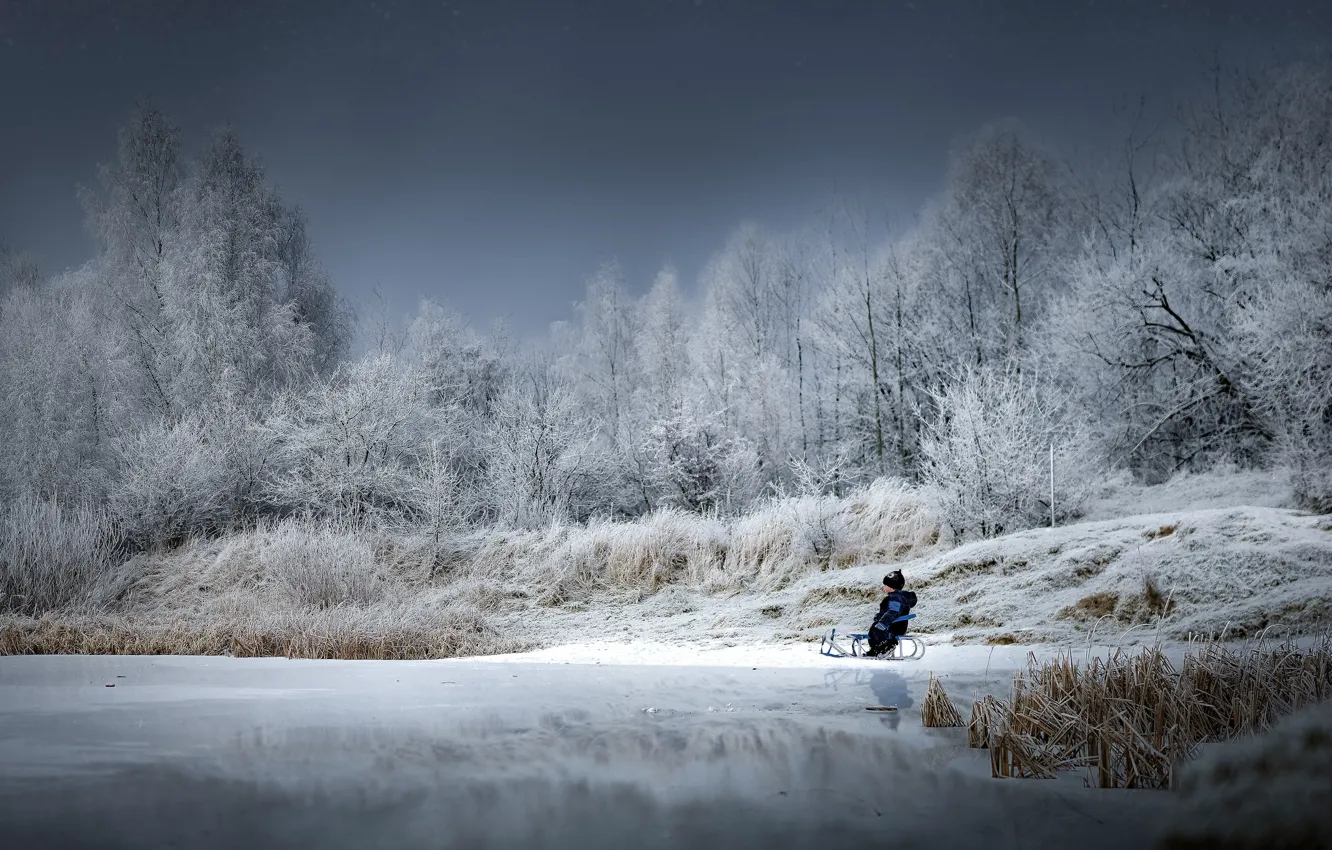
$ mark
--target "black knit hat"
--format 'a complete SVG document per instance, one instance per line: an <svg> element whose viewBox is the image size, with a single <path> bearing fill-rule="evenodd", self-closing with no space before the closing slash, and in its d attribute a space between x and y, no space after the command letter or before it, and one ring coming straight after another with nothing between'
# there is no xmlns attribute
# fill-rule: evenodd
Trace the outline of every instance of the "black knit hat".
<svg viewBox="0 0 1332 850"><path fill-rule="evenodd" d="M883 584L895 590L901 590L905 585L905 580L900 570L896 570L884 576Z"/></svg>

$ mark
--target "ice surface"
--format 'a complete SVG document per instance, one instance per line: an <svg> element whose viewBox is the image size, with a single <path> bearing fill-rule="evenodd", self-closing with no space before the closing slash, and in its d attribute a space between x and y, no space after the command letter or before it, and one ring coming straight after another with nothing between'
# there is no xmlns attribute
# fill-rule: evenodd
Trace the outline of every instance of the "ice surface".
<svg viewBox="0 0 1332 850"><path fill-rule="evenodd" d="M339 662L173 657L13 657L0 659L0 832L11 846L370 847L803 847L848 841L955 847L1114 847L1148 838L1172 807L1171 795L1147 792L1100 792L1061 782L991 780L984 752L965 749L965 730L925 730L918 711L930 669L938 671L962 707L986 676L987 652L941 647L934 667L826 659L796 667L792 647L783 666L759 666L742 655L696 658L696 665L564 663L558 657L424 662ZM864 711L889 700L900 706L895 714ZM987 676L1020 658L1009 650Z"/></svg>

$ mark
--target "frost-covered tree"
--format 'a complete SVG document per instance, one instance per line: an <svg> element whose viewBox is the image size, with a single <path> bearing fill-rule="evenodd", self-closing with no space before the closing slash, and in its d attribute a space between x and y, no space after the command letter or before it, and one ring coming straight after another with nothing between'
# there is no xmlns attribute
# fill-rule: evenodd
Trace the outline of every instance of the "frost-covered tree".
<svg viewBox="0 0 1332 850"><path fill-rule="evenodd" d="M596 485L607 467L605 456L597 450L596 422L548 362L535 357L512 380L497 400L485 439L487 451L487 499L498 522L508 526L531 527L587 515L596 509Z"/></svg>
<svg viewBox="0 0 1332 850"><path fill-rule="evenodd" d="M299 322L295 304L282 301L282 260L279 248L284 235L282 204L266 181L261 166L244 151L234 133L223 131L214 136L196 174L189 181L181 214L181 234L167 254L167 314L173 330L178 367L171 384L174 397L190 408L225 399L237 399L261 390L270 392L301 381L314 362L314 339L310 327Z"/></svg>
<svg viewBox="0 0 1332 850"><path fill-rule="evenodd" d="M99 169L100 192L82 188L80 192L86 210L87 224L101 251L94 264L112 307L113 333L121 334L128 368L121 373L117 392L149 417L174 416L181 413L170 392L177 361L168 317L168 294L164 266L179 225L180 189L185 173L178 128L152 104L141 104L120 132L116 162Z"/></svg>
<svg viewBox="0 0 1332 850"><path fill-rule="evenodd" d="M927 213L926 226L938 252L937 280L953 302L978 365L1023 352L1045 294L1058 282L1062 247L1072 211L1059 180L1059 171L1053 157L1035 145L1020 126L1008 122L984 127L953 157L944 192Z"/></svg>
<svg viewBox="0 0 1332 850"><path fill-rule="evenodd" d="M1049 454L1053 446L1055 466L1055 520L1076 516L1098 470L1093 452L1089 449L1088 426L1076 410L1029 372L1023 373L1012 362L981 367L968 366L949 383L934 391L935 416L927 421L922 441L925 480L944 492L947 518L958 533L989 537L1049 521L1051 515Z"/></svg>
<svg viewBox="0 0 1332 850"><path fill-rule="evenodd" d="M1281 440L1285 415L1268 403L1267 391L1252 383L1255 365L1275 362L1266 354L1273 337L1264 335L1263 304L1280 313L1288 299L1283 289L1316 283L1325 275L1328 240L1326 225L1328 120L1326 74L1289 68L1261 81L1240 81L1229 90L1219 87L1216 99L1193 106L1165 149L1163 174L1140 193L1136 179L1129 180L1135 224L1129 241L1102 231L1072 265L1070 297L1054 312L1047 334L1108 420L1111 456L1149 479L1227 459L1243 463L1263 463ZM1268 389L1282 382L1259 382Z"/></svg>
<svg viewBox="0 0 1332 850"><path fill-rule="evenodd" d="M119 404L107 375L117 353L102 334L102 306L83 275L73 274L40 286L22 285L0 299L0 434L0 494L11 496L23 491L68 501L100 500L104 498L111 467L108 441L113 432L111 422Z"/></svg>
<svg viewBox="0 0 1332 850"><path fill-rule="evenodd" d="M419 373L428 390L429 405L447 412L447 427L440 431L432 444L430 464L447 464L447 469L430 473L437 484L446 471L453 502L451 508L460 518L475 519L487 509L488 501L481 495L486 485L487 434L497 401L511 379L512 364L502 329L485 338L470 328L460 315L433 301L423 302L407 330L406 361ZM422 487L433 488L437 485L425 482Z"/></svg>
<svg viewBox="0 0 1332 850"><path fill-rule="evenodd" d="M1248 233L1248 252L1230 263L1246 281L1236 302L1235 341L1242 354L1246 386L1239 392L1272 433L1280 459L1292 469L1297 495L1313 509L1332 510L1332 225L1332 186L1327 163L1332 160L1332 73L1304 67L1290 69L1266 81L1251 81L1240 90L1234 121L1243 121L1243 143L1232 143L1227 151L1245 166L1231 201L1236 227Z"/></svg>
<svg viewBox="0 0 1332 850"><path fill-rule="evenodd" d="M681 404L692 376L689 354L689 331L686 307L675 269L668 266L660 271L638 308L636 356L642 376L637 388L655 411L675 409Z"/></svg>
<svg viewBox="0 0 1332 850"><path fill-rule="evenodd" d="M638 366L639 378L631 390L623 439L623 453L627 459L626 467L632 493L640 501L642 509L651 510L659 504L652 477L650 456L653 429L657 423L678 413L696 387L689 351L689 331L684 303L674 269L667 267L658 273L650 290L636 306L636 334L634 359Z"/></svg>
<svg viewBox="0 0 1332 850"><path fill-rule="evenodd" d="M321 268L308 235L305 214L298 208L283 210L277 237L277 249L282 280L280 287L282 300L292 305L294 322L309 328L312 337L311 368L320 376L328 376L349 354L354 322L352 310L338 294L326 272Z"/></svg>
<svg viewBox="0 0 1332 850"><path fill-rule="evenodd" d="M27 253L16 249L0 240L0 297L11 290L21 287L36 287L44 278L40 264Z"/></svg>
<svg viewBox="0 0 1332 850"><path fill-rule="evenodd" d="M12 403L10 428L23 435L12 457L26 459L5 472L41 491L109 499L140 542L159 542L195 531L220 527L261 507L261 477L272 459L258 429L273 398L328 370L345 353L347 321L312 254L300 214L285 207L257 164L230 133L217 134L194 168L183 162L178 129L152 105L141 105L120 134L116 160L100 170L98 189L81 191L98 254L87 264L0 309L0 343L7 351L0 387Z"/></svg>
<svg viewBox="0 0 1332 850"><path fill-rule="evenodd" d="M701 315L693 348L702 387L709 397L703 407L720 413L727 426L745 434L758 454L762 478L770 480L787 472L787 459L800 438L799 411L790 401L799 393L793 370L795 329L792 308L803 303L801 267L785 262L786 248L779 239L752 225L743 225L733 233L722 250L710 260L701 277L702 297Z"/></svg>
<svg viewBox="0 0 1332 850"><path fill-rule="evenodd" d="M633 386L638 382L635 340L638 334L634 305L625 290L622 273L616 264L607 264L588 280L585 299L575 305L576 322L572 325L565 367L587 394L587 401L613 441L620 442Z"/></svg>
<svg viewBox="0 0 1332 850"><path fill-rule="evenodd" d="M372 356L339 368L330 379L288 396L263 425L276 450L266 479L266 490L275 507L320 515L390 524L411 518L416 503L407 497L419 488L418 468L440 434L447 431L447 412L430 406L429 388L421 376L386 356Z"/></svg>

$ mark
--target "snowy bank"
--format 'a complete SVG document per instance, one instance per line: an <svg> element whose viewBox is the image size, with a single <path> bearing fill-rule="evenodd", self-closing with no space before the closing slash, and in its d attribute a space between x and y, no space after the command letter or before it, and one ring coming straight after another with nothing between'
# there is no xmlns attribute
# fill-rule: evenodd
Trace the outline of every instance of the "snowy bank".
<svg viewBox="0 0 1332 850"><path fill-rule="evenodd" d="M862 632L872 619L887 563L900 567L920 599L912 629L933 643L981 641L992 644L1117 644L1206 635L1240 639L1268 629L1281 638L1332 630L1332 519L1267 505L1239 505L1252 492L1257 502L1282 502L1289 492L1280 473L1229 473L1181 478L1150 489L1113 481L1103 490L1095 512L1112 517L956 545L926 492L885 480L843 498L806 496L778 500L747 516L726 520L666 510L635 520L523 531L481 530L437 539L290 520L136 557L115 569L105 584L124 589L110 611L62 610L37 619L0 620L0 652L203 653L402 659L476 655L571 644L596 645L712 648L811 644L828 628ZM1136 503L1162 509L1152 513L1133 513Z"/></svg>
<svg viewBox="0 0 1332 850"><path fill-rule="evenodd" d="M1171 827L1162 846L1165 850L1206 847L1215 850L1245 850L1261 848L1332 848L1332 703L1323 702L1286 718L1261 735L1217 746L1185 770L1182 797L1183 808L1179 822Z"/></svg>
<svg viewBox="0 0 1332 850"><path fill-rule="evenodd" d="M917 629L952 633L954 638L1031 643L1111 639L1128 632L1143 640L1209 635L1240 639L1270 628L1278 636L1316 633L1332 628L1332 518L1279 509L1250 507L1161 513L1022 532L997 539L967 544L942 554L900 564L910 586L921 597ZM863 625L871 616L883 567L872 565L812 577L794 586L782 601L789 626ZM847 609L856 605L861 616L848 622Z"/></svg>

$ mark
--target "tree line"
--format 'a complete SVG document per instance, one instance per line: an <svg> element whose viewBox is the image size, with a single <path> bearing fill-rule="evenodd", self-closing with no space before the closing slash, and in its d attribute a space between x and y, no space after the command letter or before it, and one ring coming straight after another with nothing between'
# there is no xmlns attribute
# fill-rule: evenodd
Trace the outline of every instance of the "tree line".
<svg viewBox="0 0 1332 850"><path fill-rule="evenodd" d="M745 223L732 232L691 287L667 267L644 289L611 263L595 272L573 314L540 340L515 340L502 331L479 332L441 304L427 301L405 324L380 323L365 356L351 356L356 319L318 263L301 210L285 202L232 132L217 132L197 159L186 160L177 128L158 110L142 106L120 134L117 158L82 195L98 254L78 269L49 278L18 252L0 248L0 493L103 508L138 546L225 531L263 516L303 514L423 528L438 536L474 525L530 526L671 509L735 514L772 495L842 493L880 477L897 476L935 489L959 533L989 536L1076 513L1091 481L1115 468L1149 482L1221 462L1289 467L1300 499L1314 509L1332 510L1332 82L1327 68L1296 66L1252 77L1218 74L1217 89L1153 128L1138 125L1104 150L1101 164L1073 168L1014 121L988 125L958 145L942 187L907 228L887 230L844 203L795 233ZM1053 508L1048 475L1051 452L1056 472Z"/></svg>

